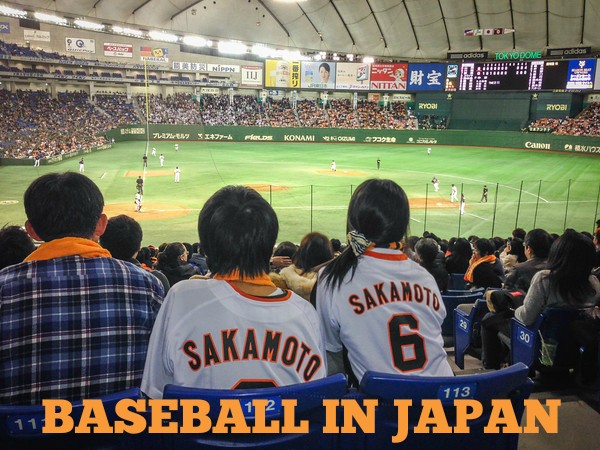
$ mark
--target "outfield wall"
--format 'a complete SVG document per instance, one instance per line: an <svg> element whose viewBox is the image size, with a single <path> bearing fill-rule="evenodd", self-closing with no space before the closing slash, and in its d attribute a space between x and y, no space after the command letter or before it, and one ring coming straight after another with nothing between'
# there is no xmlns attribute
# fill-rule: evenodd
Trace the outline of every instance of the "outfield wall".
<svg viewBox="0 0 600 450"><path fill-rule="evenodd" d="M150 140L155 141L220 141L243 142L278 142L359 143L466 146L545 150L600 155L600 137L582 137L555 135L544 133L497 131L433 130L421 130L415 131L397 130L347 129L321 128L289 128L265 127L176 125L150 124ZM109 138L118 141L146 140L146 125L129 125L106 133ZM41 164L52 164L67 158L77 157L93 151L109 148L104 146L97 149L79 151L42 160ZM33 159L0 159L0 165L33 165Z"/></svg>
<svg viewBox="0 0 600 450"><path fill-rule="evenodd" d="M579 137L556 135L545 133L530 133L499 131L431 130L408 131L401 130L345 129L319 128L285 128L263 127L172 125L150 125L150 139L156 141L231 141L242 142L247 141L260 142L309 142L330 143L335 142L356 143L404 144L467 146L549 150L593 154L600 154L600 137ZM112 130L106 134L117 141L128 140L146 140L146 127L142 125L134 125Z"/></svg>
<svg viewBox="0 0 600 450"><path fill-rule="evenodd" d="M88 149L75 151L51 157L52 158L44 159L40 160L40 164L43 165L53 164L64 160L73 158L77 158L86 154L92 153L101 150L112 148L112 145L108 144L97 147ZM7 158L0 158L0 166L30 165L33 166L35 161L34 159L26 158L17 159Z"/></svg>

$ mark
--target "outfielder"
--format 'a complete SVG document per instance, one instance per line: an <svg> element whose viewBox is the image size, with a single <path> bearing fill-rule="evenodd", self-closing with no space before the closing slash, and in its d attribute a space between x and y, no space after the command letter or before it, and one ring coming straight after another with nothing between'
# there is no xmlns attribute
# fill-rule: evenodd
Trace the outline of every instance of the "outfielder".
<svg viewBox="0 0 600 450"><path fill-rule="evenodd" d="M458 201L457 190L457 186L456 188L455 184L452 184L451 191L451 199L450 197L451 202L453 202Z"/></svg>

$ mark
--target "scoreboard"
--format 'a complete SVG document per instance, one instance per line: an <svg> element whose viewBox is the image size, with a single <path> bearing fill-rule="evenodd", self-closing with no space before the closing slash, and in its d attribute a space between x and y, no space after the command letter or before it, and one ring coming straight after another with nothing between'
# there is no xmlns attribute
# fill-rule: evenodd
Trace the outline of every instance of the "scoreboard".
<svg viewBox="0 0 600 450"><path fill-rule="evenodd" d="M583 60L563 60L551 61L545 60L523 61L485 62L462 63L460 67L459 91L535 91L539 90L592 89L594 79L595 59L585 59Z"/></svg>

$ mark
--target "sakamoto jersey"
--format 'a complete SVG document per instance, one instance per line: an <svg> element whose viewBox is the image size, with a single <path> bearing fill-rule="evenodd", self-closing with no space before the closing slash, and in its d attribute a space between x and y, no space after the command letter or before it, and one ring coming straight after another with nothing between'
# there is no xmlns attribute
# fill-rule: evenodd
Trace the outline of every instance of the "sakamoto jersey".
<svg viewBox="0 0 600 450"><path fill-rule="evenodd" d="M164 386L170 384L202 388L227 389L289 385L326 377L326 356L320 325L316 311L310 303L290 291L272 297L256 297L245 294L236 289L234 284L220 280L187 280L176 284L169 292L161 309L152 333L142 383L142 390L151 398L161 398Z"/></svg>
<svg viewBox="0 0 600 450"><path fill-rule="evenodd" d="M339 352L345 347L354 373L360 381L367 370L389 373L441 376L451 376L453 372L448 364L441 333L441 325L446 315L445 309L440 292L434 279L426 270L397 250L377 249L366 251L360 258L352 280L350 270L344 279L340 288L325 285L321 273L318 283L316 297L317 306L326 342L326 351Z"/></svg>

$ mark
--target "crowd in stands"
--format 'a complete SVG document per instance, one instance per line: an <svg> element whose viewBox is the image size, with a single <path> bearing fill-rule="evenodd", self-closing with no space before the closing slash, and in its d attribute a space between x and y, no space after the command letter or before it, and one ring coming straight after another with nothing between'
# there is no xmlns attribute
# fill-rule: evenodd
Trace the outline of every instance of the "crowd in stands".
<svg viewBox="0 0 600 450"><path fill-rule="evenodd" d="M409 204L405 191L392 180L369 179L357 187L349 201L347 246L318 232L308 233L298 245L285 241L275 247L279 224L275 212L261 194L244 186L225 186L212 195L199 213L197 245L175 242L141 248L143 232L136 220L124 215L106 218L101 190L82 173L48 173L33 181L25 193L26 227L6 226L0 230L0 339L9 343L0 355L0 404L39 404L43 398L79 399L97 397L138 385L150 398L161 398L165 384L220 389L241 388L241 380L262 380L260 386L281 386L319 379L333 373L346 373L350 382L359 383L366 370L432 376L453 376L441 335L441 324L447 314L442 299L451 273L462 273L469 289L495 288L487 298L490 311L482 323L482 365L495 370L503 365L508 351L498 336L513 316L498 310L497 297L519 288L522 302L513 315L530 325L545 307L585 307L588 318L579 323L577 335L585 349L580 372L590 380L597 379L597 335L600 325L600 220L594 234L567 229L560 237L539 229L515 229L509 239L472 236L445 240L427 231L421 236L408 236ZM404 360L384 345L389 333L404 326L417 330L428 351L415 344L412 357ZM281 361L257 349L257 345L283 346ZM304 352L289 352L289 338ZM58 345L69 335L70 345ZM83 316L96 318L92 321L80 320ZM343 348L349 353L345 364ZM36 247L32 238L43 243Z"/></svg>
<svg viewBox="0 0 600 450"><path fill-rule="evenodd" d="M327 128L330 126L326 110L322 106L318 105L316 101L307 99L297 100L297 112L300 125L304 127Z"/></svg>
<svg viewBox="0 0 600 450"><path fill-rule="evenodd" d="M269 119L270 126L275 127L298 127L299 123L294 110L288 98L276 101L269 97L266 108Z"/></svg>
<svg viewBox="0 0 600 450"><path fill-rule="evenodd" d="M388 128L386 115L384 110L380 107L378 103L369 101L359 101L357 104L356 112L358 123L360 128L377 129L383 129Z"/></svg>
<svg viewBox="0 0 600 450"><path fill-rule="evenodd" d="M352 107L349 99L333 99L329 101L327 111L330 118L331 127L336 128L359 128L355 111Z"/></svg>
<svg viewBox="0 0 600 450"><path fill-rule="evenodd" d="M119 124L132 124L140 122L140 118L136 114L133 103L127 101L127 96L124 94L113 94L109 95L105 94L96 94L94 99L97 107L98 107L108 115L112 120L116 120Z"/></svg>
<svg viewBox="0 0 600 450"><path fill-rule="evenodd" d="M12 93L0 89L0 137L0 153L2 157L17 158L44 158L102 145L108 143L102 133L112 128L128 123L128 117L120 114L116 117L102 113L90 103L88 95L83 92L63 92L53 99L46 91L19 91Z"/></svg>
<svg viewBox="0 0 600 450"><path fill-rule="evenodd" d="M150 113L148 119L150 123L169 124L184 124L189 125L198 124L202 124L202 117L198 102L192 99L191 94L181 93L177 93L165 97L153 94L148 95L148 99L149 107L146 103L146 96L137 96L137 101L144 114Z"/></svg>
<svg viewBox="0 0 600 450"><path fill-rule="evenodd" d="M584 136L600 136L600 103L594 103L589 106L576 117L572 118L567 117L563 118L543 118L532 121L526 130L536 132L550 132L559 135Z"/></svg>

